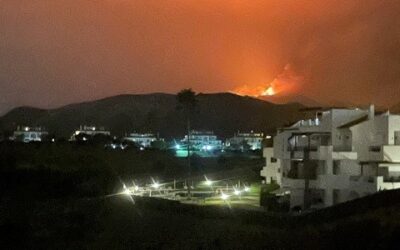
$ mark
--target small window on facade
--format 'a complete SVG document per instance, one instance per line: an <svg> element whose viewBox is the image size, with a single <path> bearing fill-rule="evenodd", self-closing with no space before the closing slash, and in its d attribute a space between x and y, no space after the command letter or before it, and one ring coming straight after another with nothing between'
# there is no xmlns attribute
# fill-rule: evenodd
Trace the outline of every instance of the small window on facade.
<svg viewBox="0 0 400 250"><path fill-rule="evenodd" d="M333 173L334 175L338 175L339 173L340 165L340 161L336 160L334 160L333 163Z"/></svg>
<svg viewBox="0 0 400 250"><path fill-rule="evenodd" d="M273 157L271 157L271 162L273 163L277 162L277 159Z"/></svg>

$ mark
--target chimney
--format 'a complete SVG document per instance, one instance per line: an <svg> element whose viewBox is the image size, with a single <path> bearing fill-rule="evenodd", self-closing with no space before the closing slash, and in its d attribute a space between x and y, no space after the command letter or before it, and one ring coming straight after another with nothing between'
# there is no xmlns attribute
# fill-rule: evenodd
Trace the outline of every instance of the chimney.
<svg viewBox="0 0 400 250"><path fill-rule="evenodd" d="M368 118L369 120L373 120L375 115L375 107L372 103L369 107Z"/></svg>

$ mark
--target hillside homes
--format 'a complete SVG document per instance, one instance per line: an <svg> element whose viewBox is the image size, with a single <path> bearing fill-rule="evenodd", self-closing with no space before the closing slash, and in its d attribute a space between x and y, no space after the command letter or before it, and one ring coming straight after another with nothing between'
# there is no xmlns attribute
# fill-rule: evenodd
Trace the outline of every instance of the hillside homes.
<svg viewBox="0 0 400 250"><path fill-rule="evenodd" d="M85 141L94 136L99 136L97 135L105 136L109 136L111 135L110 131L106 130L104 127L88 126L84 125L84 126L81 125L79 129L74 132L69 140L72 141L82 140ZM82 139L79 138L81 135Z"/></svg>
<svg viewBox="0 0 400 250"><path fill-rule="evenodd" d="M164 139L152 133L132 133L122 139L125 139L123 140L130 141L137 144L139 146L145 148L149 148L153 145L151 144L157 141L157 140L165 142L164 141Z"/></svg>
<svg viewBox="0 0 400 250"><path fill-rule="evenodd" d="M40 127L19 126L18 126L16 130L15 130L11 139L11 140L25 142L25 143L32 142L41 142L45 136L46 137L48 133L44 128Z"/></svg>
<svg viewBox="0 0 400 250"><path fill-rule="evenodd" d="M234 137L230 138L226 141L226 147L233 149L244 151L246 146L250 150L261 150L262 148L262 142L264 138L264 134L260 132L256 132L252 131L250 132L239 132L235 133Z"/></svg>
<svg viewBox="0 0 400 250"><path fill-rule="evenodd" d="M290 207L303 209L327 207L339 203L365 196L382 190L400 188L400 116L387 113L375 115L374 105L367 110L357 109L333 109L316 113L315 119L300 121L289 127L279 130L275 138L273 147L265 148L266 165L261 172L267 183L276 182L281 188L276 193L281 195L288 194L290 198Z"/></svg>

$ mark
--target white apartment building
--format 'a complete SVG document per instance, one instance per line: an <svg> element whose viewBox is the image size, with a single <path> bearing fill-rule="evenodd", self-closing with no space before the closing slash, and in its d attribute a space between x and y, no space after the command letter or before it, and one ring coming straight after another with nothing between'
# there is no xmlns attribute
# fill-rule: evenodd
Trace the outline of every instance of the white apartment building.
<svg viewBox="0 0 400 250"><path fill-rule="evenodd" d="M102 135L109 136L111 135L110 131L105 130L105 128L104 127L88 126L84 125L83 127L81 124L80 128L73 133L70 139L70 141L76 141L76 136L81 135L79 134L85 135L89 137L92 137L96 135ZM83 140L87 140L90 138L83 137Z"/></svg>
<svg viewBox="0 0 400 250"><path fill-rule="evenodd" d="M299 121L292 126L279 130L274 139L274 148L265 148L266 165L261 172L267 183L274 181L280 185L281 189L276 192L290 195L290 206L304 209L328 207L332 205L368 195L383 190L400 188L400 116L387 113L376 115L372 105L369 110L353 109L333 109L317 113L315 119Z"/></svg>
<svg viewBox="0 0 400 250"><path fill-rule="evenodd" d="M243 150L243 143L247 143L251 150L258 150L262 149L262 142L264 138L264 134L262 133L252 131L247 133L239 132L234 135L235 136L231 138L226 141L226 147L236 148L239 149Z"/></svg>
<svg viewBox="0 0 400 250"><path fill-rule="evenodd" d="M13 135L12 140L21 141L26 143L31 142L38 142L42 141L43 137L47 136L48 132L46 131L41 127L18 126L16 130L14 131Z"/></svg>
<svg viewBox="0 0 400 250"><path fill-rule="evenodd" d="M210 151L221 150L222 148L222 141L217 138L213 131L200 131L192 130L190 133L190 140L191 150L196 151ZM180 140L183 145L187 145L188 143L188 135L185 135L184 139Z"/></svg>
<svg viewBox="0 0 400 250"><path fill-rule="evenodd" d="M144 148L150 148L152 143L158 140L164 141L164 139L163 138L159 138L155 135L151 133L132 133L128 136L124 137L124 140L130 141Z"/></svg>

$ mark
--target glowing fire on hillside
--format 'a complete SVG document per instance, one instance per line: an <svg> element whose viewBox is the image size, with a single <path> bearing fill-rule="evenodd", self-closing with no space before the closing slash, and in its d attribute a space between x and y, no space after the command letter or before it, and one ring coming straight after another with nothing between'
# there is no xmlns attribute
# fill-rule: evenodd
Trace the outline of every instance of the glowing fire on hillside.
<svg viewBox="0 0 400 250"><path fill-rule="evenodd" d="M261 93L261 96L272 96L276 94L276 93L273 87L271 86L269 87L268 87L265 91Z"/></svg>
<svg viewBox="0 0 400 250"><path fill-rule="evenodd" d="M299 75L293 71L291 66L288 63L284 68L283 72L276 77L273 81L268 84L250 85L244 85L237 88L230 92L243 96L262 97L268 96L283 95L290 94L297 91L304 79L304 77Z"/></svg>

